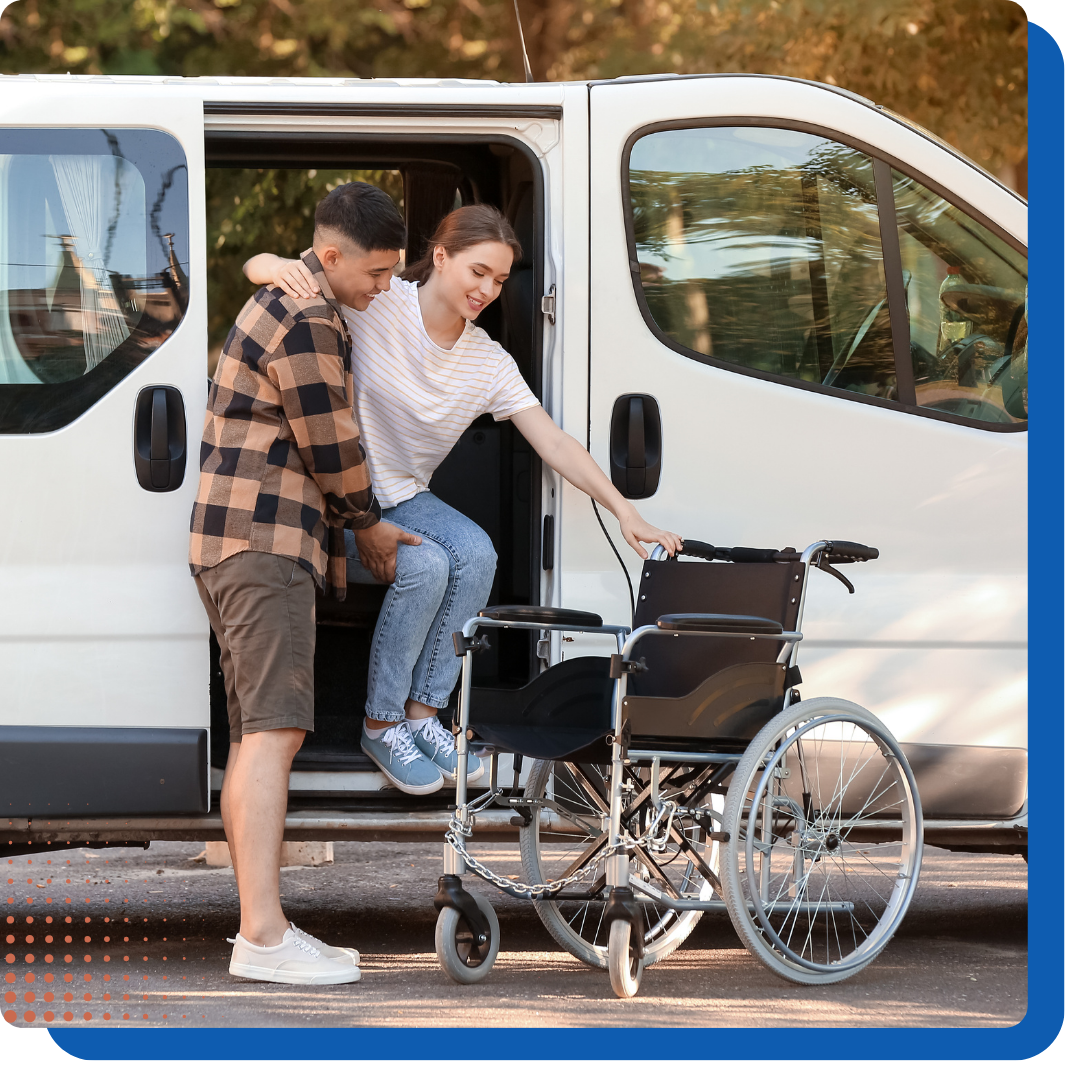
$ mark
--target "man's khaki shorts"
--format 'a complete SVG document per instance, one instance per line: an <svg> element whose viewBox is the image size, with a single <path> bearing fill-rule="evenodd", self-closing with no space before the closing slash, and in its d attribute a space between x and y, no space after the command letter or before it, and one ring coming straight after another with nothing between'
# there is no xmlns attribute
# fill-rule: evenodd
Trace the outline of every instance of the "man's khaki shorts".
<svg viewBox="0 0 1080 1080"><path fill-rule="evenodd" d="M226 685L231 742L241 742L242 735L283 728L314 729L315 586L312 576L291 558L246 550L197 575L195 582L221 650L221 666Z"/></svg>

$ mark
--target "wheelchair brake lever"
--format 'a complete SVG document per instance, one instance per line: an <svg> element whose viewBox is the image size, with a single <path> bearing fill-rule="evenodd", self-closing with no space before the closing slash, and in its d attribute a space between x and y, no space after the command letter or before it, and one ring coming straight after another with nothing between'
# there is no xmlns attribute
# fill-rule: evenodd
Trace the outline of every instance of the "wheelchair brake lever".
<svg viewBox="0 0 1080 1080"><path fill-rule="evenodd" d="M845 586L850 594L855 594L855 589L852 583L830 563L825 552L820 552L814 561L814 565L819 569L836 578Z"/></svg>
<svg viewBox="0 0 1080 1080"><path fill-rule="evenodd" d="M485 651L492 648L486 634L479 637L465 637L461 631L452 633L452 638L455 655L460 658L464 657L468 652Z"/></svg>

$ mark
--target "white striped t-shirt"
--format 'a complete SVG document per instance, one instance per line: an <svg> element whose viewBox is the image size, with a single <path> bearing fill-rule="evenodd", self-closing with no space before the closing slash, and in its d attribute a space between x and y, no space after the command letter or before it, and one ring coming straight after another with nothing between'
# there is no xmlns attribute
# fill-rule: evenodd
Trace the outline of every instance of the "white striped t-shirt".
<svg viewBox="0 0 1080 1080"><path fill-rule="evenodd" d="M389 291L379 294L364 312L341 306L352 336L355 403L359 428L375 493L382 507L392 507L427 489L432 474L474 419L488 412L498 421L539 404L510 355L470 320L452 349L444 349L431 340L423 325L416 284L394 277Z"/></svg>

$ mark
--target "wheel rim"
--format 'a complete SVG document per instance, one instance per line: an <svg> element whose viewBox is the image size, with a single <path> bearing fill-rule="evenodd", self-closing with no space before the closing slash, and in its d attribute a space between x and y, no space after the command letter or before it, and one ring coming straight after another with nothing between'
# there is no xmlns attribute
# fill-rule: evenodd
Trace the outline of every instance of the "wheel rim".
<svg viewBox="0 0 1080 1080"><path fill-rule="evenodd" d="M540 901L569 931L602 956L607 954L601 927L607 892L603 852L607 850L602 820L609 810L607 772L603 767L552 762L545 783L545 806L531 826L542 877L546 882L562 877L592 856L594 869L573 891L596 891L596 899L572 901ZM697 865L702 862L715 874L720 853L709 836L702 812L696 816L689 811L677 814L666 852L653 852L638 848L631 862L631 884L643 897L646 955L659 953L696 913L681 913L662 909L647 899L649 888L666 896L709 898L714 889ZM644 811L648 804L648 767L627 770L626 777L633 789L623 802L635 809L627 828L637 835L644 826ZM675 775L667 780L668 795L680 784ZM567 843L551 842L551 834L558 828ZM706 794L698 811L710 803ZM684 843L693 853L693 857L681 847ZM680 770L666 769L664 773L675 774ZM542 829L548 839L541 840Z"/></svg>
<svg viewBox="0 0 1080 1080"><path fill-rule="evenodd" d="M882 950L907 910L918 877L921 827L917 792L906 760L884 730L859 718L831 713L797 725L771 752L762 755L763 768L753 791L741 841L741 878L757 930L783 959L800 969L828 973L861 968Z"/></svg>
<svg viewBox="0 0 1080 1080"><path fill-rule="evenodd" d="M467 968L477 968L483 965L489 953L491 940L490 933L484 944L477 944L474 934L463 916L459 912L454 933L455 950L459 960Z"/></svg>

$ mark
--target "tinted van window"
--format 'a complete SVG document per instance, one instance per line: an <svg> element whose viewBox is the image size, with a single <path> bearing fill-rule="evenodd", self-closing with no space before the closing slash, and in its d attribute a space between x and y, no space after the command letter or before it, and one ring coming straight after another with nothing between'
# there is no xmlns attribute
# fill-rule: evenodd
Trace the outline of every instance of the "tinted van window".
<svg viewBox="0 0 1080 1080"><path fill-rule="evenodd" d="M709 127L655 132L639 139L632 147L629 165L629 188L640 283L649 314L662 335L698 360L736 366L880 398L895 399L896 383L872 160L854 149L813 134L766 127Z"/></svg>
<svg viewBox="0 0 1080 1080"><path fill-rule="evenodd" d="M173 137L156 130L16 129L0 129L0 434L50 431L69 423L113 387L171 335L186 310L189 295L187 170L183 149Z"/></svg>
<svg viewBox="0 0 1080 1080"><path fill-rule="evenodd" d="M893 181L910 329L916 400L923 407L976 420L1015 424L1027 420L1027 259L980 223L928 188L894 170Z"/></svg>

